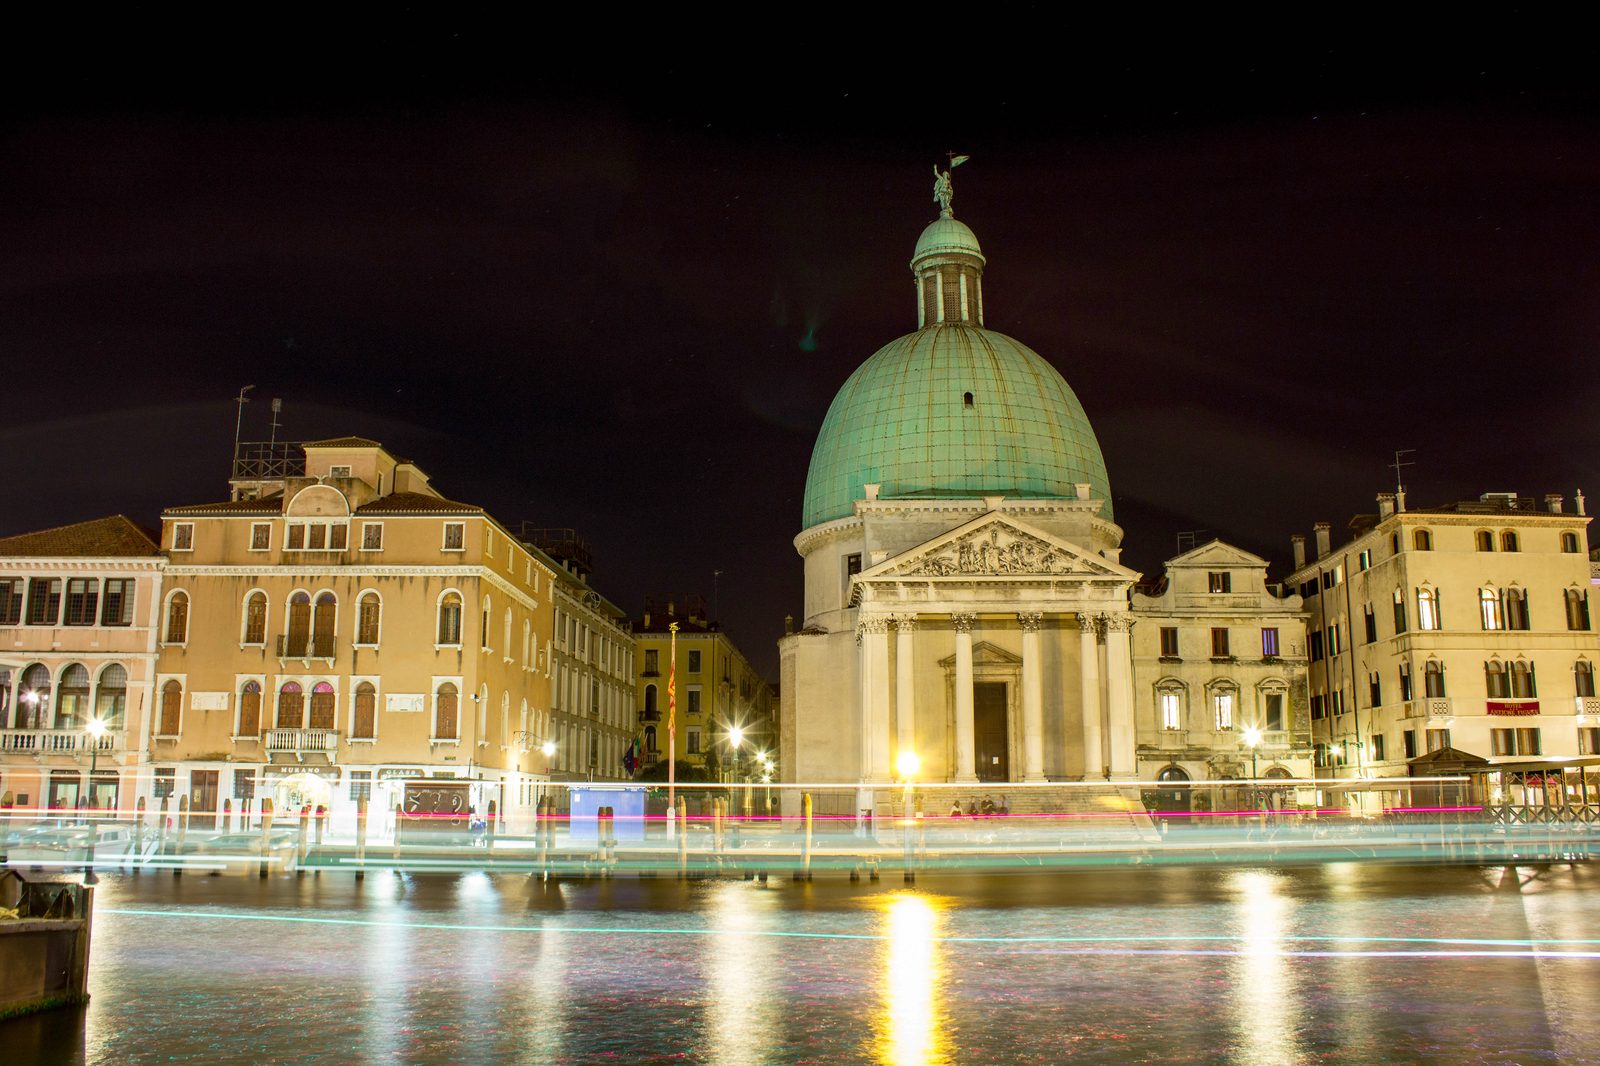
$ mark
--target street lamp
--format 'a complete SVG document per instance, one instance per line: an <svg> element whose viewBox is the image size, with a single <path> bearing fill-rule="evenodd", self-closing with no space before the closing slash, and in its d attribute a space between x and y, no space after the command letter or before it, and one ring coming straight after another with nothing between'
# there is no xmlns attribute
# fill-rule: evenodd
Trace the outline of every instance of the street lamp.
<svg viewBox="0 0 1600 1066"><path fill-rule="evenodd" d="M93 869L94 854L97 846L97 827L94 819L95 799L94 794L99 742L107 731L104 721L98 718L91 718L86 725L86 733L90 736L91 758L91 770L89 782L89 830L87 845L85 883L91 885L98 884L98 878Z"/></svg>
<svg viewBox="0 0 1600 1066"><path fill-rule="evenodd" d="M1252 762L1252 786L1258 809L1261 805L1262 799L1261 791L1257 779L1257 747L1261 741L1263 735L1261 730L1253 725L1244 729L1243 738L1250 750Z"/></svg>

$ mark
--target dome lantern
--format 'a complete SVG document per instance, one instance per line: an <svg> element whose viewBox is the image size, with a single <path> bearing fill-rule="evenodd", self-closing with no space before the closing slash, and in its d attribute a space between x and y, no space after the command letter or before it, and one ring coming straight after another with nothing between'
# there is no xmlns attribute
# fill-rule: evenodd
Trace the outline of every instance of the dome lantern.
<svg viewBox="0 0 1600 1066"><path fill-rule="evenodd" d="M970 228L954 218L951 204L953 193L949 171L940 172L935 165L934 199L941 205L940 217L925 228L917 243L911 264L916 286L919 329L944 323L963 322L981 327L983 323L981 279L986 262L976 237ZM968 157L958 155L952 159L952 168Z"/></svg>

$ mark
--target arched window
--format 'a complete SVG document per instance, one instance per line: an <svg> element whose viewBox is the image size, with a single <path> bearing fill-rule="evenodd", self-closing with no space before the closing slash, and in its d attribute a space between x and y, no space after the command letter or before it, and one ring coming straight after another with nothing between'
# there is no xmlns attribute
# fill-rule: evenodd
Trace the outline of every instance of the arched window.
<svg viewBox="0 0 1600 1066"><path fill-rule="evenodd" d="M500 729L500 743L503 749L509 747L510 743L510 692L505 690L502 694Z"/></svg>
<svg viewBox="0 0 1600 1066"><path fill-rule="evenodd" d="M1397 555L1400 553L1400 547L1401 541L1399 533L1392 533L1390 539L1391 553Z"/></svg>
<svg viewBox="0 0 1600 1066"><path fill-rule="evenodd" d="M250 594L245 601L245 610L243 643L247 645L265 645L266 639L268 600L265 592L257 591Z"/></svg>
<svg viewBox="0 0 1600 1066"><path fill-rule="evenodd" d="M452 591L446 595L439 605L438 630L438 645L461 645L462 598Z"/></svg>
<svg viewBox="0 0 1600 1066"><path fill-rule="evenodd" d="M75 663L68 666L62 674L58 690L55 723L55 729L80 729L86 724L90 707L90 679L87 669L81 664Z"/></svg>
<svg viewBox="0 0 1600 1066"><path fill-rule="evenodd" d="M261 704L262 690L260 684L255 681L248 681L241 687L239 710L238 736L257 736L261 731Z"/></svg>
<svg viewBox="0 0 1600 1066"><path fill-rule="evenodd" d="M1519 661L1511 664L1511 685L1513 698L1531 699L1536 697L1535 675L1532 665L1525 662Z"/></svg>
<svg viewBox="0 0 1600 1066"><path fill-rule="evenodd" d="M503 633L504 639L502 654L508 658L512 655L513 647L512 639L513 633L513 613L510 607L506 607L504 615Z"/></svg>
<svg viewBox="0 0 1600 1066"><path fill-rule="evenodd" d="M381 602L379 596L372 591L362 595L358 604L358 624L357 643L366 646L374 646L379 645L381 612Z"/></svg>
<svg viewBox="0 0 1600 1066"><path fill-rule="evenodd" d="M1432 698L1442 698L1446 696L1443 664L1436 660L1429 660L1425 666L1425 696Z"/></svg>
<svg viewBox="0 0 1600 1066"><path fill-rule="evenodd" d="M439 739L458 739L458 691L454 684L446 682L439 687L436 698L436 714L435 737Z"/></svg>
<svg viewBox="0 0 1600 1066"><path fill-rule="evenodd" d="M1483 629L1488 630L1497 630L1505 628L1502 606L1499 594L1494 588L1480 588L1480 610Z"/></svg>
<svg viewBox="0 0 1600 1066"><path fill-rule="evenodd" d="M1174 766L1167 766L1158 773L1158 781L1167 782L1186 782L1191 780L1190 775L1180 767Z"/></svg>
<svg viewBox="0 0 1600 1066"><path fill-rule="evenodd" d="M530 656L532 645L531 623L525 619L523 627L522 650L522 664L525 669L531 667Z"/></svg>
<svg viewBox="0 0 1600 1066"><path fill-rule="evenodd" d="M1485 530L1480 530L1475 533L1476 549L1481 552L1492 552L1494 549L1494 542L1492 532Z"/></svg>
<svg viewBox="0 0 1600 1066"><path fill-rule="evenodd" d="M1441 626L1439 611L1439 598L1436 590L1427 588L1420 588L1417 593L1419 606L1418 615L1419 630L1439 630Z"/></svg>
<svg viewBox="0 0 1600 1066"><path fill-rule="evenodd" d="M490 646L488 638L490 621L491 599L487 594L483 599L480 635L480 647L486 649Z"/></svg>
<svg viewBox="0 0 1600 1066"><path fill-rule="evenodd" d="M103 670L98 680L94 716L110 730L121 730L124 726L127 686L127 671L119 664L111 664Z"/></svg>
<svg viewBox="0 0 1600 1066"><path fill-rule="evenodd" d="M1214 728L1219 731L1234 729L1237 700L1237 691L1230 685L1223 684L1214 686L1210 689L1209 694L1213 714Z"/></svg>
<svg viewBox="0 0 1600 1066"><path fill-rule="evenodd" d="M1525 631L1530 628L1526 589L1510 588L1505 591L1505 610L1506 628L1510 630L1520 630Z"/></svg>
<svg viewBox="0 0 1600 1066"><path fill-rule="evenodd" d="M330 658L334 657L337 598L332 592L325 591L318 595L315 602L313 641L314 645L313 656L320 658Z"/></svg>
<svg viewBox="0 0 1600 1066"><path fill-rule="evenodd" d="M645 728L645 745L647 750L653 753L658 751L657 742L657 731L655 726L648 724Z"/></svg>
<svg viewBox="0 0 1600 1066"><path fill-rule="evenodd" d="M1574 631L1586 631L1590 629L1590 622L1587 596L1585 590L1577 589L1567 589L1564 594L1568 628Z"/></svg>
<svg viewBox="0 0 1600 1066"><path fill-rule="evenodd" d="M45 729L44 723L50 720L52 687L49 669L41 664L33 664L22 673L18 689L17 729Z"/></svg>
<svg viewBox="0 0 1600 1066"><path fill-rule="evenodd" d="M351 735L355 738L370 739L375 737L376 690L370 682L361 682L356 689Z"/></svg>
<svg viewBox="0 0 1600 1066"><path fill-rule="evenodd" d="M1562 533L1562 551L1565 553L1579 553L1581 549L1578 535L1574 532L1569 532Z"/></svg>
<svg viewBox="0 0 1600 1066"><path fill-rule="evenodd" d="M12 675L10 670L0 668L0 729L12 728L11 711L12 704L11 697L12 693L11 688Z"/></svg>
<svg viewBox="0 0 1600 1066"><path fill-rule="evenodd" d="M1501 550L1508 552L1515 552L1519 550L1518 534L1514 531L1507 530L1502 532L1501 537Z"/></svg>
<svg viewBox="0 0 1600 1066"><path fill-rule="evenodd" d="M1594 672L1592 666L1589 662L1580 660L1576 663L1574 672L1576 692L1577 697L1591 697L1595 696L1594 681Z"/></svg>
<svg viewBox="0 0 1600 1066"><path fill-rule="evenodd" d="M179 735L181 723L182 693L182 685L176 680L169 680L163 687L161 704L160 735L174 737Z"/></svg>
<svg viewBox="0 0 1600 1066"><path fill-rule="evenodd" d="M166 642L173 644L182 644L186 642L189 600L185 592L179 591L172 596L169 602Z"/></svg>
<svg viewBox="0 0 1600 1066"><path fill-rule="evenodd" d="M655 684L650 684L645 687L644 704L644 716L646 721L654 721L659 719L657 688Z"/></svg>
<svg viewBox="0 0 1600 1066"><path fill-rule="evenodd" d="M1414 532L1413 539L1414 549L1420 551L1432 551L1432 546L1431 533L1427 530L1419 529Z"/></svg>
<svg viewBox="0 0 1600 1066"><path fill-rule="evenodd" d="M310 704L308 728L319 730L331 730L335 728L337 696L332 685L326 682L319 682L313 687Z"/></svg>
<svg viewBox="0 0 1600 1066"><path fill-rule="evenodd" d="M1485 663L1486 677L1486 690L1488 698L1495 699L1502 699L1510 696L1510 685L1508 675L1504 665L1496 660Z"/></svg>
<svg viewBox="0 0 1600 1066"><path fill-rule="evenodd" d="M488 731L489 690L487 684L482 684L476 700L477 708L475 718L476 740L481 741L488 741Z"/></svg>
<svg viewBox="0 0 1600 1066"><path fill-rule="evenodd" d="M277 729L297 729L302 728L304 707L304 695L300 685L294 682L287 682L280 688L277 713Z"/></svg>
<svg viewBox="0 0 1600 1066"><path fill-rule="evenodd" d="M309 594L303 591L292 594L289 605L289 618L286 642L286 654L290 657L306 657L310 640L311 620L311 602Z"/></svg>

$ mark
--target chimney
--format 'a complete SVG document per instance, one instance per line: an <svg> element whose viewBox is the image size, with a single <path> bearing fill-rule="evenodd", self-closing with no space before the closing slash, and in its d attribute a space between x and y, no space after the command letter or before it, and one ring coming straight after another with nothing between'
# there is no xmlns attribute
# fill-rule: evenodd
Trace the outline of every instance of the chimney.
<svg viewBox="0 0 1600 1066"><path fill-rule="evenodd" d="M1330 553L1330 523L1323 522L1313 525L1318 561Z"/></svg>
<svg viewBox="0 0 1600 1066"><path fill-rule="evenodd" d="M1380 521L1392 516L1395 512L1395 508L1396 498L1394 494L1383 493L1377 495L1377 500L1379 508L1379 515Z"/></svg>
<svg viewBox="0 0 1600 1066"><path fill-rule="evenodd" d="M792 635L794 632L794 620L792 615L786 615L784 620L785 628L785 635Z"/></svg>
<svg viewBox="0 0 1600 1066"><path fill-rule="evenodd" d="M1403 490L1399 490L1395 495L1396 505L1396 513L1404 513L1406 509L1406 494Z"/></svg>
<svg viewBox="0 0 1600 1066"><path fill-rule="evenodd" d="M671 618L675 617L675 602L670 600L669 600L667 616Z"/></svg>
<svg viewBox="0 0 1600 1066"><path fill-rule="evenodd" d="M1584 496L1580 489L1575 492L1575 500L1576 514L1580 516L1585 516L1585 509Z"/></svg>
<svg viewBox="0 0 1600 1066"><path fill-rule="evenodd" d="M1294 569L1297 571L1305 566L1305 550L1306 538L1302 535L1292 535L1291 540L1292 545Z"/></svg>
<svg viewBox="0 0 1600 1066"><path fill-rule="evenodd" d="M648 631L651 624L651 613L647 610L644 615L644 622L643 622L645 630Z"/></svg>
<svg viewBox="0 0 1600 1066"><path fill-rule="evenodd" d="M1562 513L1563 496L1559 495L1547 494L1544 498L1547 510L1551 513Z"/></svg>

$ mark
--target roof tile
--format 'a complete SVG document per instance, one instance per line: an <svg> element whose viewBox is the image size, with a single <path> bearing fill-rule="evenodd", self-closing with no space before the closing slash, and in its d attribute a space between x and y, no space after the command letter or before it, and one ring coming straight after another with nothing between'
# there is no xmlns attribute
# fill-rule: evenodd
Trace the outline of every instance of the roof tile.
<svg viewBox="0 0 1600 1066"><path fill-rule="evenodd" d="M147 557L159 554L159 535L121 514L96 520L0 539L0 557Z"/></svg>

